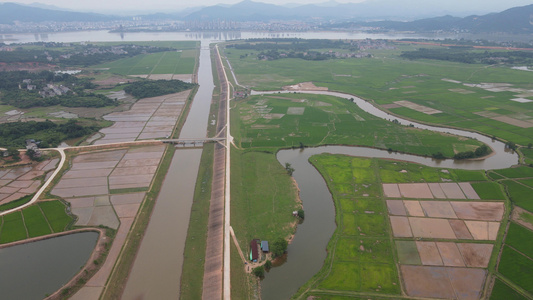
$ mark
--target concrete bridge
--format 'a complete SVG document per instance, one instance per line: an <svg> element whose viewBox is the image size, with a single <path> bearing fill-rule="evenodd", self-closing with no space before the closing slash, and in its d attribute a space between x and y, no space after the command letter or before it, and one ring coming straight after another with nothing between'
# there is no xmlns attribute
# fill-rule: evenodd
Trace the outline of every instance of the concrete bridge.
<svg viewBox="0 0 533 300"><path fill-rule="evenodd" d="M185 147L196 147L197 143L200 146L204 144L204 143L213 142L221 142L225 141L225 138L217 137L213 138L188 138L172 139L168 139L160 140L164 143L169 143L179 145Z"/></svg>

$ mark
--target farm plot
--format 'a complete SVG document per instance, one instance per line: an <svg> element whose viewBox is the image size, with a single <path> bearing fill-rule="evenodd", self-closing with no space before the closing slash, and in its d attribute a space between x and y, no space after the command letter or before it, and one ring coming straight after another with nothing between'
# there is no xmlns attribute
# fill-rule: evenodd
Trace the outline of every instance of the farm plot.
<svg viewBox="0 0 533 300"><path fill-rule="evenodd" d="M531 284L530 275L533 271L533 252L532 248L533 240L533 231L515 223L511 222L509 225L507 236L501 257L498 267L498 272L509 281L523 289L522 294L524 291L529 299L533 296L533 285ZM515 296L516 298L520 298L520 294L510 287L496 286L495 285L493 293L500 293L501 289L511 290L510 294Z"/></svg>
<svg viewBox="0 0 533 300"><path fill-rule="evenodd" d="M57 201L49 201L39 202L20 211L17 211L0 217L0 222L2 225L0 228L0 244L3 244L26 239L64 231L72 221L72 217L67 214L65 205L61 202Z"/></svg>
<svg viewBox="0 0 533 300"><path fill-rule="evenodd" d="M408 200L386 200L393 236L396 240L396 245L400 266L400 272L408 296L439 298L479 299L485 283L488 267L494 246L491 241L496 241L505 209L504 202ZM459 192L463 191L462 195L477 196L470 184L463 182L459 184L453 183L445 183L455 190L453 197L458 198ZM471 243L466 240L473 240L484 241L480 243ZM440 191L441 195L450 195L445 191ZM391 189L390 185L384 185L384 192L386 188Z"/></svg>
<svg viewBox="0 0 533 300"><path fill-rule="evenodd" d="M41 184L41 178L44 178L45 173L55 168L59 160L57 158L52 160L47 160L33 166L27 166L5 169L0 170L0 210L4 210L1 205L4 205L34 193L37 191Z"/></svg>
<svg viewBox="0 0 533 300"><path fill-rule="evenodd" d="M116 122L110 127L105 128L100 131L105 136L95 141L94 144L118 143L137 140L169 137L172 133L183 108L190 91L184 91L184 92L173 94L138 100L129 111L112 113L104 117L107 120Z"/></svg>
<svg viewBox="0 0 533 300"><path fill-rule="evenodd" d="M79 216L76 225L89 226L104 225L115 229L119 227L121 217L135 217L138 206L144 197L144 193L148 188L155 173L165 146L153 146L149 147L134 148L127 150L119 150L80 155L74 158L71 169L65 174L51 192L64 198L71 203L73 213ZM130 195L133 202L119 208L114 205L116 195L124 193L135 193Z"/></svg>
<svg viewBox="0 0 533 300"><path fill-rule="evenodd" d="M480 199L480 198L474 189L470 184L465 182L459 183L454 183L449 182L445 183L404 183L400 184L388 183L383 183L383 190L386 198L402 198L429 199Z"/></svg>

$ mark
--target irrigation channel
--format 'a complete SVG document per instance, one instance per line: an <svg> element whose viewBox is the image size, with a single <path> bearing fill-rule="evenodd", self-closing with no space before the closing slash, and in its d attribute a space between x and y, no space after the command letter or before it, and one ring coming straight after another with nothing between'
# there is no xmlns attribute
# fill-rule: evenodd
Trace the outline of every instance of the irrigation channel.
<svg viewBox="0 0 533 300"><path fill-rule="evenodd" d="M365 147L333 146L325 146L313 148L282 150L277 153L278 161L283 165L290 163L295 170L293 175L298 185L306 216L305 222L298 226L296 235L288 248L288 255L287 260L282 266L273 268L262 282L262 300L279 299L288 299L292 295L315 274L320 270L326 257L326 247L336 227L335 220L335 209L332 197L323 178L318 172L308 161L310 156L322 153L340 154L363 157L392 159L413 162L432 167L463 169L494 169L507 168L518 163L518 154L505 148L505 144L480 134L466 131L425 125L399 118L380 110L368 102L349 94L322 91L316 92L304 92L307 93L330 95L352 100L360 107L367 112L379 117L389 120L397 119L403 125L411 124L418 128L448 133L478 139L493 148L495 154L483 160L460 161L448 160L435 160L431 158L392 152ZM254 92L253 94L279 93L277 92Z"/></svg>
<svg viewBox="0 0 533 300"><path fill-rule="evenodd" d="M147 229L126 285L122 299L178 299L180 292L180 282L184 256L184 248L189 222L194 190L199 168L202 149L185 149L177 148L162 186ZM210 41L202 39L198 72L199 87L184 125L178 138L197 138L206 136L210 108L214 86L211 65L209 45Z"/></svg>

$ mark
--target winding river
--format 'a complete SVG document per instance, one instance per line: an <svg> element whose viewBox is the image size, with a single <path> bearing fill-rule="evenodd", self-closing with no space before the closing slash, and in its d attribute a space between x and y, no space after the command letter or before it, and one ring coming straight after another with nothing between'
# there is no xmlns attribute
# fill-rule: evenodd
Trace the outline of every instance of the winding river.
<svg viewBox="0 0 533 300"><path fill-rule="evenodd" d="M389 120L396 119L403 125L413 124L417 128L450 133L479 140L492 147L495 153L491 156L481 160L456 161L452 160L436 160L431 158L399 153L389 153L388 151L365 147L335 146L326 146L311 148L282 150L277 153L277 160L283 165L290 163L296 170L293 175L300 189L300 196L304 205L306 214L305 222L299 225L295 236L288 248L288 259L282 266L272 269L262 282L262 300L279 299L288 299L292 295L315 274L320 270L327 255L326 247L336 227L334 202L325 182L321 175L308 161L310 156L322 153L341 154L361 157L395 159L417 163L432 167L464 169L495 169L506 168L518 163L518 154L505 148L505 144L480 134L462 130L431 126L418 123L399 118L380 110L368 102L349 94L334 92L321 91L319 92L304 92L309 93L327 95L350 99L365 111L381 118ZM275 92L254 92L254 94L279 93Z"/></svg>

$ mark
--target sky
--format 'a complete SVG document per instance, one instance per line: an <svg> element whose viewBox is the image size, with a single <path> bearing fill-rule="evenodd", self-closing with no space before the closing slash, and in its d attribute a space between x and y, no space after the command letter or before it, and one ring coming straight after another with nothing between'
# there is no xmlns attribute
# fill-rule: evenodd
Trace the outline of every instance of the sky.
<svg viewBox="0 0 533 300"><path fill-rule="evenodd" d="M220 3L229 4L234 4L243 0L196 0L192 1L188 0L92 0L88 1L84 0L18 0L4 1L0 0L0 2L14 2L23 4L40 3L80 11L89 11L108 12L121 10L128 11L155 11L164 12L181 10L188 7L207 6L215 5ZM469 9L477 5L485 11L489 10L494 11L500 11L511 7L531 4L531 0L428 0L392 0L395 1L405 1L411 3L421 2L428 3L434 2L436 6L441 5L460 7L468 5ZM252 1L283 5L287 3L307 4L327 2L331 0L254 0ZM378 0L334 0L340 3L346 3L350 2L355 3L367 1L380 1Z"/></svg>

